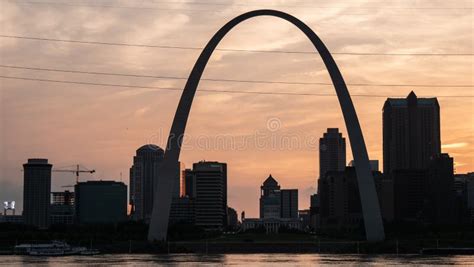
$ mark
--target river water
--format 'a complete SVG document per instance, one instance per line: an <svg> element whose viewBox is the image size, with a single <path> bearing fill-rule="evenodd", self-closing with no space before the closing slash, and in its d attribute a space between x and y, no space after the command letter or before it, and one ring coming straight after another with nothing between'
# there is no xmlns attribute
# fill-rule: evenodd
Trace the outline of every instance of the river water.
<svg viewBox="0 0 474 267"><path fill-rule="evenodd" d="M457 265L474 266L474 256L431 256L409 255L360 255L338 254L235 254L213 255L184 254L151 255L147 254L111 254L107 255L87 256L51 257L15 256L0 256L0 266L161 266L165 265L184 266L271 266L329 266L345 266L349 265L358 266L376 266L399 265L405 266L410 265L418 266L441 265Z"/></svg>

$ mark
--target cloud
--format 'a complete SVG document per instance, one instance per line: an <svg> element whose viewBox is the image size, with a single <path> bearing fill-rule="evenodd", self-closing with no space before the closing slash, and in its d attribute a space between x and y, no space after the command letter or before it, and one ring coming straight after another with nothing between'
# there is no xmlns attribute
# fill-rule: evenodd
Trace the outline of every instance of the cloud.
<svg viewBox="0 0 474 267"><path fill-rule="evenodd" d="M141 108L135 111L134 114L135 117L143 117L150 109L150 107L145 107Z"/></svg>
<svg viewBox="0 0 474 267"><path fill-rule="evenodd" d="M469 143L464 142L460 142L458 143L442 144L442 149L443 149L460 148L465 147L469 145Z"/></svg>

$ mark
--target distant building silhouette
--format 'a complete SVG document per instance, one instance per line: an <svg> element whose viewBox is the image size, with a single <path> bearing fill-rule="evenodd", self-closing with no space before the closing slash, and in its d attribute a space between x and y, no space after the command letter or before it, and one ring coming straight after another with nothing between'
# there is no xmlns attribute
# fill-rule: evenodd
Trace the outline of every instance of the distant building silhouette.
<svg viewBox="0 0 474 267"><path fill-rule="evenodd" d="M238 219L237 211L234 209L230 207L228 207L227 212L227 225L230 230L236 230L238 227L239 222Z"/></svg>
<svg viewBox="0 0 474 267"><path fill-rule="evenodd" d="M245 218L242 216L242 231L254 230L258 231L262 230L268 233L278 233L282 229L302 230L302 225L300 220L298 217L298 189L280 189L280 186L270 173L268 178L265 180L260 188L260 197L259 201L260 205L260 218Z"/></svg>
<svg viewBox="0 0 474 267"><path fill-rule="evenodd" d="M343 171L328 171L325 176L319 179L318 189L321 203L320 211L321 221L321 231L345 229L353 230L358 228L361 224L362 218L362 212L360 202L357 180L355 170L353 167L348 167Z"/></svg>
<svg viewBox="0 0 474 267"><path fill-rule="evenodd" d="M136 154L133 159L133 164L130 170L130 203L132 207L132 219L137 220L144 220L148 222L150 220L153 207L153 201L154 185L158 175L158 169L164 157L164 150L157 146L152 144L147 144L137 149Z"/></svg>
<svg viewBox="0 0 474 267"><path fill-rule="evenodd" d="M342 133L340 133L338 128L328 128L327 131L319 141L319 147L320 177L324 177L325 173L329 171L343 171L346 165L346 147L345 138L342 137Z"/></svg>
<svg viewBox="0 0 474 267"><path fill-rule="evenodd" d="M269 218L298 218L298 189L280 189L280 186L276 180L270 175L264 182L261 187L260 204L260 219Z"/></svg>
<svg viewBox="0 0 474 267"><path fill-rule="evenodd" d="M370 165L371 169L371 171L380 171L379 168L379 161L377 160L369 160ZM355 161L353 160L351 160L348 165L350 167L355 167Z"/></svg>
<svg viewBox="0 0 474 267"><path fill-rule="evenodd" d="M261 187L260 204L260 219L267 218L281 218L281 202L280 187L277 181L273 178L271 174L264 182Z"/></svg>
<svg viewBox="0 0 474 267"><path fill-rule="evenodd" d="M196 182L195 180L196 178L192 170L193 169L185 169L184 172L184 184L183 186L184 190L183 195L192 198L196 197L195 196L196 187L195 189Z"/></svg>
<svg viewBox="0 0 474 267"><path fill-rule="evenodd" d="M218 162L206 161L202 161L193 164L193 171L195 178L195 200L194 204L195 210L195 224L206 229L221 230L227 225L227 164Z"/></svg>
<svg viewBox="0 0 474 267"><path fill-rule="evenodd" d="M75 207L75 201L74 192L71 192L67 190L63 192L51 192L52 197L52 201L50 209L50 221L51 225L72 224L74 223Z"/></svg>
<svg viewBox="0 0 474 267"><path fill-rule="evenodd" d="M423 215L424 201L425 197L428 193L429 188L427 186L429 178L427 171L422 169L407 169L403 170L393 170L392 175L394 182L394 205L395 219L398 221L410 221L415 222L424 220Z"/></svg>
<svg viewBox="0 0 474 267"><path fill-rule="evenodd" d="M427 169L430 160L441 153L440 128L440 108L436 98L417 98L416 94L412 91L406 98L388 98L385 102L383 109L383 149L384 171L386 175L395 170L418 169Z"/></svg>
<svg viewBox="0 0 474 267"><path fill-rule="evenodd" d="M431 223L440 224L449 224L454 223L456 216L454 205L455 197L454 183L453 160L448 154L442 154L433 158L430 162L430 167L423 169L412 169L394 170L392 173L394 184L394 200L395 220L399 221Z"/></svg>
<svg viewBox="0 0 474 267"><path fill-rule="evenodd" d="M173 196L171 205L169 222L171 225L179 223L182 224L195 224L196 214L195 214L196 178L195 174L192 169L184 169L180 170L181 174L180 178L181 182L180 187L180 197ZM183 164L180 164L180 168L184 166Z"/></svg>
<svg viewBox="0 0 474 267"><path fill-rule="evenodd" d="M457 174L454 176L455 182L454 186L456 201L456 207L458 216L458 220L462 223L474 223L474 172L463 174Z"/></svg>
<svg viewBox="0 0 474 267"><path fill-rule="evenodd" d="M310 198L310 225L313 231L314 230L318 230L320 227L320 198L319 194L312 194Z"/></svg>
<svg viewBox="0 0 474 267"><path fill-rule="evenodd" d="M319 214L315 212L319 219L316 223L316 229L323 231L338 231L342 230L349 231L358 231L362 229L363 221L362 209L360 199L359 187L357 181L357 175L354 167L346 167L344 171L328 171L325 177L319 179L318 189L319 193L311 198L315 203L311 205L317 206L319 203ZM393 220L393 185L392 180L387 178L379 171L372 171L378 197L382 217L384 221L389 222Z"/></svg>
<svg viewBox="0 0 474 267"><path fill-rule="evenodd" d="M470 222L473 223L474 223L474 173L470 173L470 177L467 183L467 198L468 208L470 212Z"/></svg>
<svg viewBox="0 0 474 267"><path fill-rule="evenodd" d="M298 213L298 218L301 222L301 225L302 229L308 231L311 227L311 213L309 209L304 209L306 210L299 210Z"/></svg>
<svg viewBox="0 0 474 267"><path fill-rule="evenodd" d="M50 223L50 209L51 175L52 165L48 163L48 159L28 159L27 163L23 164L24 172L23 208L23 219L25 224L29 225L33 225L41 229L45 229L49 227Z"/></svg>
<svg viewBox="0 0 474 267"><path fill-rule="evenodd" d="M377 193L382 217L385 222L392 222L394 219L394 186L392 177L387 175L382 174L380 171L373 171L372 173L373 175Z"/></svg>
<svg viewBox="0 0 474 267"><path fill-rule="evenodd" d="M170 210L170 214L169 221L170 225L177 224L195 224L195 212L194 199L187 196L177 198L173 198L172 205Z"/></svg>
<svg viewBox="0 0 474 267"><path fill-rule="evenodd" d="M280 217L283 218L298 218L298 190L296 189L283 189L280 191L281 199L281 213Z"/></svg>
<svg viewBox="0 0 474 267"><path fill-rule="evenodd" d="M88 181L86 182L80 182L75 185L76 218L78 223L84 224L105 223L117 223L127 220L127 188L125 184L121 182L111 181Z"/></svg>
<svg viewBox="0 0 474 267"><path fill-rule="evenodd" d="M429 220L436 224L450 224L457 223L455 210L454 175L454 159L445 153L433 157L429 164L429 182L428 186L430 190L428 197L431 208L429 214Z"/></svg>

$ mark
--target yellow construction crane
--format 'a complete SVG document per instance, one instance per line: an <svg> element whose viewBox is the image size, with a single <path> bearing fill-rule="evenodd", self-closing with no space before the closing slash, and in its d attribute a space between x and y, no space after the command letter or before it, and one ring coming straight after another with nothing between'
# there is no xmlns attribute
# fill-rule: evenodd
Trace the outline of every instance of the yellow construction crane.
<svg viewBox="0 0 474 267"><path fill-rule="evenodd" d="M66 172L75 173L76 175L76 185L79 181L79 174L82 173L95 173L95 170L90 170L84 167L81 169L79 164L77 164L76 167L76 169L54 169L51 171L56 172Z"/></svg>

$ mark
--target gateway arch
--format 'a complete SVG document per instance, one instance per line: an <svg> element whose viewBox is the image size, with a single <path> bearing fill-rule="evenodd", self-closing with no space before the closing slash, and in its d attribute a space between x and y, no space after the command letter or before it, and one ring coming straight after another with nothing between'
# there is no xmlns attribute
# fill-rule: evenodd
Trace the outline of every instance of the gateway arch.
<svg viewBox="0 0 474 267"><path fill-rule="evenodd" d="M280 11L263 9L248 12L234 18L217 31L201 53L190 74L180 99L175 115L168 140L163 162L159 170L160 174L155 184L153 210L148 235L148 241L161 241L166 240L173 188L173 180L177 179L175 170L179 157L184 134L192 103L194 97L203 72L208 61L218 44L231 29L238 24L248 19L259 16L273 16L286 20L293 24L305 34L319 53L329 73L337 95L342 111L349 138L355 164L366 235L367 241L382 241L385 237L378 199L370 166L366 147L355 109L343 78L335 62L327 48L316 34L304 23L295 17Z"/></svg>

